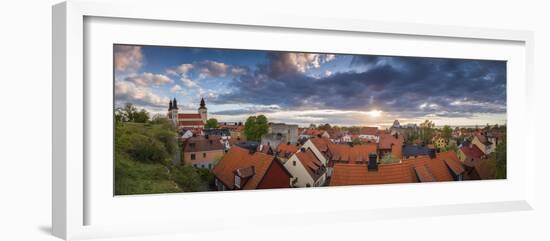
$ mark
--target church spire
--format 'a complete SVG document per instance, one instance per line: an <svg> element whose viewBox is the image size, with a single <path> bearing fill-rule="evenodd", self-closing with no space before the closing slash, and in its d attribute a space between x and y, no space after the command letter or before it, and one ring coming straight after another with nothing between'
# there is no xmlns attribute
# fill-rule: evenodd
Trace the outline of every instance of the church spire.
<svg viewBox="0 0 550 241"><path fill-rule="evenodd" d="M205 108L205 103L204 98L201 98L200 105L200 109L205 109L206 107Z"/></svg>
<svg viewBox="0 0 550 241"><path fill-rule="evenodd" d="M171 111L173 107L172 102L172 100L170 100L169 103L169 109L167 110Z"/></svg>
<svg viewBox="0 0 550 241"><path fill-rule="evenodd" d="M172 108L177 110L178 108L177 102L176 98L174 98L172 104Z"/></svg>

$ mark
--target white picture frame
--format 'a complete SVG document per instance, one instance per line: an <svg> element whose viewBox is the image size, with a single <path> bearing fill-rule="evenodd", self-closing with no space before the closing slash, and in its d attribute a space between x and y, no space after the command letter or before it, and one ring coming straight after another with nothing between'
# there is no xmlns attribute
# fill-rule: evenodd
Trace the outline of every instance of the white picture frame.
<svg viewBox="0 0 550 241"><path fill-rule="evenodd" d="M307 223L353 221L399 217L412 217L533 209L535 161L534 157L533 132L531 103L533 64L533 34L528 31L488 29L463 27L322 18L301 18L297 16L285 16L268 12L216 15L209 14L197 4L174 1L157 1L153 2L72 0L53 6L53 166L52 223L54 235L64 239L78 239L132 235L202 231L207 223L210 229L230 228L252 217L256 218L255 225L275 224L279 225ZM390 36L391 38L441 42L439 57L452 56L506 59L511 62L508 72L508 109L509 143L515 147L508 154L510 174L508 180L464 183L452 183L363 186L298 190L271 190L232 192L133 196L119 198L94 191L113 183L97 181L96 175L112 175L112 171L90 162L90 143L98 140L88 139L90 119L103 115L91 115L96 104L90 105L90 98L95 100L94 95L113 95L108 90L86 82L86 68L96 68L97 59L87 60L88 47L101 50L99 45L86 45L87 36L95 34L94 43L126 41L137 44L178 45L182 40L177 37L144 40L130 31L120 38L107 35L114 29L123 33L132 24L146 24L149 31L163 31L164 25L176 29L195 24L207 27L194 29L211 35L220 30L246 31L253 35L262 32L267 35L280 34L304 34L304 39L311 33L336 39L350 34L381 36ZM369 198L368 206L332 205L321 204L302 209L291 208L318 199L337 204L349 198ZM176 206L209 205L222 199L236 210L186 210L173 211ZM472 51L444 51L446 40L458 48L471 47L486 55L480 57ZM460 193L470 192L479 196L453 199L448 196L450 190ZM258 203L281 202L280 206L263 209ZM302 46L298 50L323 50L324 46ZM246 48L246 42L225 43L237 48ZM404 55L417 55L414 51L428 51L426 47L413 50ZM288 45L280 44L271 48L288 50ZM414 199L413 196L425 195L430 200ZM154 213L173 210L162 217ZM369 53L369 49L356 49L355 52ZM88 29L85 24L97 24L98 18L100 23ZM110 31L100 27L110 23ZM447 195L436 201L438 193ZM258 43L257 48L265 48L265 43ZM332 51L347 51L333 46ZM386 53L400 55L387 48ZM407 200L396 200L401 196L411 198ZM138 207L141 214L131 214ZM286 200L290 197L294 199L290 205ZM113 69L104 69L97 72L109 72ZM247 205L240 205L244 200L250 201ZM518 126L529 126L521 131ZM90 169L99 170L90 175ZM204 43L210 47L217 43ZM239 211L246 207L248 212ZM211 34L208 26L213 27ZM521 135L523 140L515 138ZM95 54L101 59L102 54Z"/></svg>

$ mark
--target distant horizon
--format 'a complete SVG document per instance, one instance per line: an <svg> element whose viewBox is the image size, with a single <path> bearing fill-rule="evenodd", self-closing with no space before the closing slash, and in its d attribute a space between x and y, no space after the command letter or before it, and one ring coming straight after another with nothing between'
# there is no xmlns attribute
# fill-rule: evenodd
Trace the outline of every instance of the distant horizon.
<svg viewBox="0 0 550 241"><path fill-rule="evenodd" d="M166 115L170 98L177 98L181 113L195 113L201 98L205 99L209 118L215 118L220 122L245 122L248 116L263 114L267 116L270 122L281 122L306 127L312 124L328 124L342 126L375 126L379 128L389 128L397 118L402 124L413 123L418 124L428 119L438 126L465 126L506 125L506 61L476 60L341 54L219 49L128 45L114 45L114 67L115 107L128 102L151 113Z"/></svg>

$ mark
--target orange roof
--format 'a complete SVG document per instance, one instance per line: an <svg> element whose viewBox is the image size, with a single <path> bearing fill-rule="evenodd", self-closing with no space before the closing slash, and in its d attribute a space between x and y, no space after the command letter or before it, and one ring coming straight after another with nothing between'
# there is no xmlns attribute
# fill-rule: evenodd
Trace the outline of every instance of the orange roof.
<svg viewBox="0 0 550 241"><path fill-rule="evenodd" d="M198 113L178 113L178 119L200 119L202 118L200 114Z"/></svg>
<svg viewBox="0 0 550 241"><path fill-rule="evenodd" d="M368 171L368 166L363 164L347 164L335 163L330 185L332 186L351 185L383 184L398 183L410 183L419 181L423 182L438 181L450 181L454 180L451 172L458 174L462 174L464 170L457 158L456 153L450 151L439 153L436 158L432 159L423 156L415 159L404 160L400 163L394 164L380 164L377 171Z"/></svg>
<svg viewBox="0 0 550 241"><path fill-rule="evenodd" d="M334 165L330 185L333 186L356 185L382 184L403 183L409 183L416 182L416 179L413 174L410 165L404 164L391 164L379 165L377 171L369 171L367 165L361 164L337 164Z"/></svg>
<svg viewBox="0 0 550 241"><path fill-rule="evenodd" d="M420 166L414 167L415 172L420 182L431 182L436 181L435 179L427 167L427 166L423 165L425 166Z"/></svg>
<svg viewBox="0 0 550 241"><path fill-rule="evenodd" d="M325 171L326 170L321 162L309 148L308 150L295 153L296 156L306 169L310 176L316 181Z"/></svg>
<svg viewBox="0 0 550 241"><path fill-rule="evenodd" d="M329 139L325 138L311 138L313 139L309 139L312 143L318 150L322 152L326 152L327 151L329 147L328 146L333 144Z"/></svg>
<svg viewBox="0 0 550 241"><path fill-rule="evenodd" d="M308 129L304 130L302 134L305 135L315 136L323 134L326 131L315 129Z"/></svg>
<svg viewBox="0 0 550 241"><path fill-rule="evenodd" d="M380 133L379 146L380 149L391 149L393 145L402 146L404 142L404 138L403 135L398 135L397 138L393 135L386 133Z"/></svg>
<svg viewBox="0 0 550 241"><path fill-rule="evenodd" d="M377 145L373 143L366 143L368 144L363 144L351 146L347 144L334 144L328 145L329 150L332 155L332 160L344 161L351 162L355 162L368 161L370 153L376 153L377 149Z"/></svg>
<svg viewBox="0 0 550 241"><path fill-rule="evenodd" d="M275 159L273 156L258 152L252 154L246 149L234 145L224 156L214 168L213 172L218 179L223 182L228 189L234 189L234 184L235 172L239 169L254 167L254 175L247 179L241 189L256 189L260 182Z"/></svg>
<svg viewBox="0 0 550 241"><path fill-rule="evenodd" d="M362 127L359 132L359 134L364 135L377 135L378 131L378 128L376 127Z"/></svg>
<svg viewBox="0 0 550 241"><path fill-rule="evenodd" d="M450 172L451 170L457 174L463 174L464 170L461 163L459 161L457 156L455 152L451 151L436 153L436 158L432 159L427 156L418 156L420 157L404 160L401 162L405 164L409 164L414 167L419 167L423 166L427 167L433 176L437 181L453 181L453 177Z"/></svg>
<svg viewBox="0 0 550 241"><path fill-rule="evenodd" d="M276 154L280 157L284 157L287 158L298 151L299 148L300 147L294 144L282 143L278 145L276 151L279 154Z"/></svg>
<svg viewBox="0 0 550 241"><path fill-rule="evenodd" d="M186 140L183 145L183 151L186 152L194 152L211 151L218 150L222 151L224 150L224 146L220 141L220 137L211 136L207 139L206 137L202 136L194 136L196 137L191 137Z"/></svg>

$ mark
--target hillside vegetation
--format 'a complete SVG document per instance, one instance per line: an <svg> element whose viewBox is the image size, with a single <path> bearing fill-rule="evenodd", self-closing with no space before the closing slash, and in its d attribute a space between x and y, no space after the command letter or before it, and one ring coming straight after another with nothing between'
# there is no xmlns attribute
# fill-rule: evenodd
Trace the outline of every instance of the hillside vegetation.
<svg viewBox="0 0 550 241"><path fill-rule="evenodd" d="M144 194L183 192L204 191L208 190L208 182L211 177L204 174L202 170L198 170L188 165L173 164L173 160L181 150L176 141L176 131L168 120L160 118L152 121L148 120L144 123L117 121L115 129L115 195Z"/></svg>

